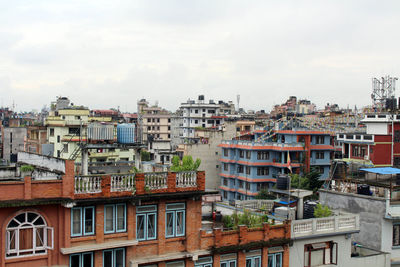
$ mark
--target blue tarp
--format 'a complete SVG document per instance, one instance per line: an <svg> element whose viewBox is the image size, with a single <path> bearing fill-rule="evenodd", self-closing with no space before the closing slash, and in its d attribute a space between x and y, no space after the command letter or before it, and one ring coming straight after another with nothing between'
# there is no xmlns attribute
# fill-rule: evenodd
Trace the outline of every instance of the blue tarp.
<svg viewBox="0 0 400 267"><path fill-rule="evenodd" d="M400 174L400 169L396 168L388 167L385 167L381 168L363 168L359 170L373 173L382 174Z"/></svg>

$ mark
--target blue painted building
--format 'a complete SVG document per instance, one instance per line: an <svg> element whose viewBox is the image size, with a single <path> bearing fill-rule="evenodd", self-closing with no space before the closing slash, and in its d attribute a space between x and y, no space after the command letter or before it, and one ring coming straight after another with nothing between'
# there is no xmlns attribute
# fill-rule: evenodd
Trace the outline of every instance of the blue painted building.
<svg viewBox="0 0 400 267"><path fill-rule="evenodd" d="M256 131L250 140L230 140L224 141L219 145L222 149L220 161L221 163L221 171L220 175L221 181L220 189L223 200L236 200L253 199L262 188L271 188L276 183L276 179L279 174L290 173L290 168L293 173L299 173L308 172L313 168L317 169L321 174L321 179L328 179L329 173L330 163L334 149L330 133L315 131L309 131L280 130L272 132L264 141L265 131Z"/></svg>

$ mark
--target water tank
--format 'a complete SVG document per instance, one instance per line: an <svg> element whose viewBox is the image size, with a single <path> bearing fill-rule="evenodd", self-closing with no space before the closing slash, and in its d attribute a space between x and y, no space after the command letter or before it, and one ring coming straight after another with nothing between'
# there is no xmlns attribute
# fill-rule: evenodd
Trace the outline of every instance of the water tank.
<svg viewBox="0 0 400 267"><path fill-rule="evenodd" d="M135 143L135 124L129 123L125 123L127 124L118 124L117 127L117 142L123 144L130 144Z"/></svg>
<svg viewBox="0 0 400 267"><path fill-rule="evenodd" d="M289 177L285 175L279 175L277 179L277 189L282 190L288 190L289 188Z"/></svg>
<svg viewBox="0 0 400 267"><path fill-rule="evenodd" d="M305 203L304 201L303 218L304 219L314 218L314 210L317 205L317 202L313 201L306 201Z"/></svg>
<svg viewBox="0 0 400 267"><path fill-rule="evenodd" d="M98 141L113 141L114 139L114 125L112 124L92 123L88 125L88 138L89 140Z"/></svg>

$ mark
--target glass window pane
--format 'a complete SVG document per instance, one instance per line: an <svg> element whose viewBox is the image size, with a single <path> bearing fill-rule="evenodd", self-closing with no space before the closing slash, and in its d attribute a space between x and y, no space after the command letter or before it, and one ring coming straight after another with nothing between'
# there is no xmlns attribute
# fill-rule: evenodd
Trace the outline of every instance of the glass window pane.
<svg viewBox="0 0 400 267"><path fill-rule="evenodd" d="M253 267L251 266L252 260L250 259L246 259L246 267Z"/></svg>
<svg viewBox="0 0 400 267"><path fill-rule="evenodd" d="M81 259L81 255L79 254L77 255L71 255L70 258L70 267L81 267L80 264Z"/></svg>
<svg viewBox="0 0 400 267"><path fill-rule="evenodd" d="M93 219L94 208L92 207L88 208L83 209L85 210L85 211L84 229L84 233L92 233L94 232L93 225L94 220Z"/></svg>
<svg viewBox="0 0 400 267"><path fill-rule="evenodd" d="M115 258L116 256L115 263L116 263L115 267L124 267L124 249L119 249L115 251Z"/></svg>
<svg viewBox="0 0 400 267"><path fill-rule="evenodd" d="M281 267L282 265L282 253L277 253L276 256L276 265L277 267Z"/></svg>
<svg viewBox="0 0 400 267"><path fill-rule="evenodd" d="M124 231L125 229L125 205L117 205L116 213L117 213L116 217L117 221L117 231Z"/></svg>
<svg viewBox="0 0 400 267"><path fill-rule="evenodd" d="M93 265L93 254L91 253L87 253L83 254L83 266L81 267L92 267Z"/></svg>
<svg viewBox="0 0 400 267"><path fill-rule="evenodd" d="M114 230L114 223L113 219L114 215L114 206L106 206L105 209L105 231L108 232L113 232Z"/></svg>
<svg viewBox="0 0 400 267"><path fill-rule="evenodd" d="M254 267L260 267L260 258L258 257L254 259Z"/></svg>
<svg viewBox="0 0 400 267"><path fill-rule="evenodd" d="M103 256L103 267L113 267L112 254L113 254L112 251L104 251Z"/></svg>
<svg viewBox="0 0 400 267"><path fill-rule="evenodd" d="M229 264L230 266L228 267L236 267L236 261L230 261Z"/></svg>
<svg viewBox="0 0 400 267"><path fill-rule="evenodd" d="M73 209L71 210L72 214L72 234L75 235L81 234L81 228L80 230L81 220L81 209Z"/></svg>
<svg viewBox="0 0 400 267"><path fill-rule="evenodd" d="M176 235L179 236L184 235L184 226L185 224L184 211L177 211L176 214Z"/></svg>
<svg viewBox="0 0 400 267"><path fill-rule="evenodd" d="M137 215L137 239L143 240L144 238L145 240L145 215Z"/></svg>
<svg viewBox="0 0 400 267"><path fill-rule="evenodd" d="M147 236L149 238L155 238L156 236L156 228L155 230L156 224L156 215L154 214L148 214L148 218L147 233L148 233Z"/></svg>
<svg viewBox="0 0 400 267"><path fill-rule="evenodd" d="M220 267L227 267L227 263L225 262L221 262L220 265Z"/></svg>
<svg viewBox="0 0 400 267"><path fill-rule="evenodd" d="M43 247L44 245L43 241L44 239L44 229L42 228L36 228L36 246L39 247Z"/></svg>
<svg viewBox="0 0 400 267"><path fill-rule="evenodd" d="M166 236L173 236L174 234L174 212L167 212L166 215L166 219L167 223L166 228Z"/></svg>

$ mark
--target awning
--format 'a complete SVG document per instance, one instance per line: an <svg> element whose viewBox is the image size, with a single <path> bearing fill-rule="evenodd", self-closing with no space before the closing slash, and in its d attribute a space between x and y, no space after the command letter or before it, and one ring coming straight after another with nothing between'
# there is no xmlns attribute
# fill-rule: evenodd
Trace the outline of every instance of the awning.
<svg viewBox="0 0 400 267"><path fill-rule="evenodd" d="M385 167L383 168L363 168L359 170L369 172L371 173L382 174L382 175L387 174L400 174L400 170L399 168Z"/></svg>

